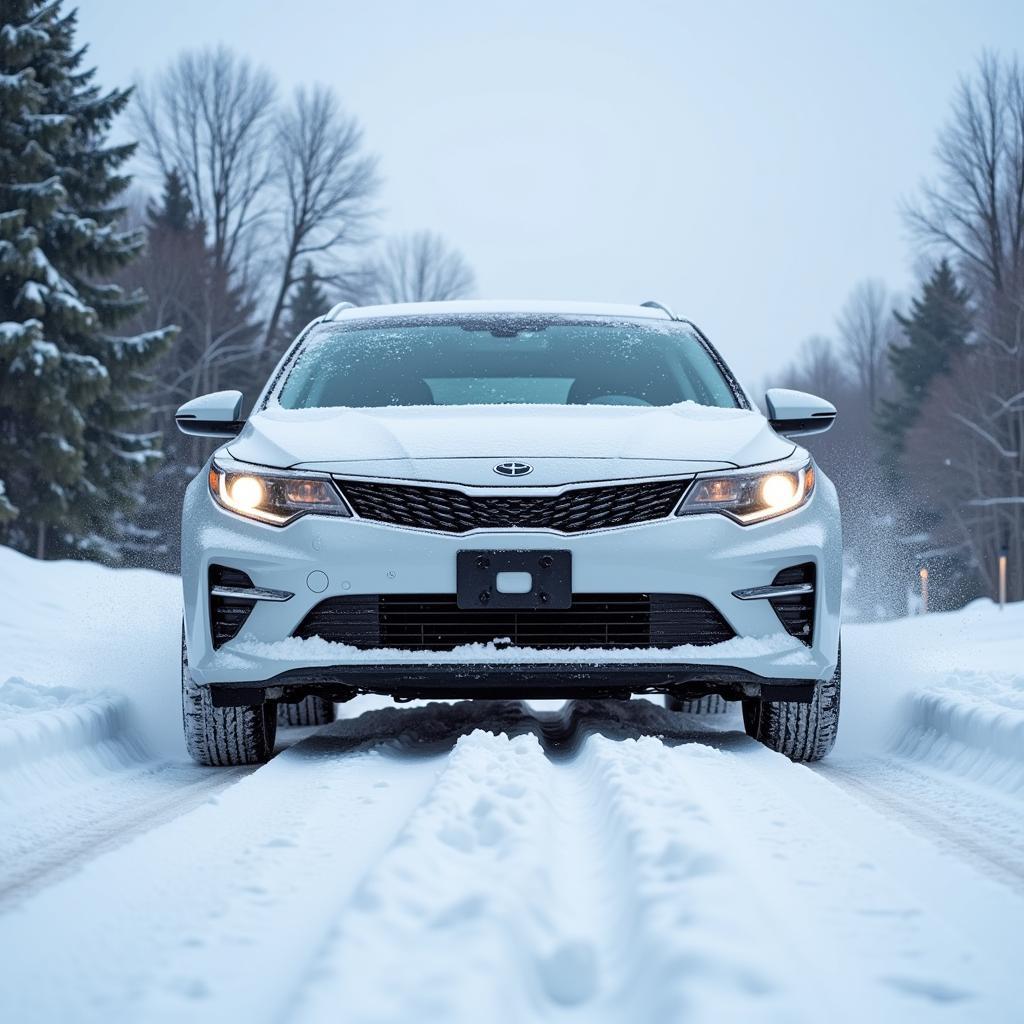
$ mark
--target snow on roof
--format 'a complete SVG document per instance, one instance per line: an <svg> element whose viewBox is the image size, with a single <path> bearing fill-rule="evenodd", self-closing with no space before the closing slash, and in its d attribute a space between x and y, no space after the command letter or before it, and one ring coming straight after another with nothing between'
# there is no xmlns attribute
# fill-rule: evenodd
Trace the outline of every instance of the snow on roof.
<svg viewBox="0 0 1024 1024"><path fill-rule="evenodd" d="M506 313L537 314L564 314L586 316L610 316L636 318L669 319L666 313L658 308L636 305L573 301L521 300L465 300L390 304L348 308L338 312L332 319L337 321L386 316L407 316Z"/></svg>

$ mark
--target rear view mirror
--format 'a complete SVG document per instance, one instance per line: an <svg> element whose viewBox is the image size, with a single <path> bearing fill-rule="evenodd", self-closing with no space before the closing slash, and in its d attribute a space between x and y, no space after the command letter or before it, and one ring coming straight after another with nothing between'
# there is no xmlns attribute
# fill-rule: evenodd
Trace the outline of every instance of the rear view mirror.
<svg viewBox="0 0 1024 1024"><path fill-rule="evenodd" d="M198 397L184 404L177 410L175 418L177 426L182 433L191 436L221 438L228 438L236 436L245 424L239 419L243 397L242 392L235 390L225 390Z"/></svg>
<svg viewBox="0 0 1024 1024"><path fill-rule="evenodd" d="M837 410L831 403L811 394L795 390L779 388L771 388L766 393L766 403L770 425L776 432L791 437L817 434L828 430L836 418Z"/></svg>

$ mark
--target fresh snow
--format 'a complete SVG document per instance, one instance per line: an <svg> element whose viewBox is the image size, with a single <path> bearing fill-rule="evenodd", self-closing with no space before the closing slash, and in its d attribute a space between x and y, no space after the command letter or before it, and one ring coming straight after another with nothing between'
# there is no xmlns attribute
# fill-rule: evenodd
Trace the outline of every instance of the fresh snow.
<svg viewBox="0 0 1024 1024"><path fill-rule="evenodd" d="M222 649L214 655L214 662L227 667L243 665L246 654L270 661L303 661L312 665L363 664L397 664L412 662L419 664L516 663L551 663L552 653L543 649L515 647L493 642L464 644L449 651L402 650L398 649L366 650L316 637L308 638L291 637L276 642L240 641L229 649ZM782 632L761 637L738 637L710 646L683 645L663 649L641 648L600 649L582 648L558 654L559 663L582 664L665 663L698 659L704 663L725 662L735 658L747 658L785 653L791 656L791 664L810 664L813 660L804 645L788 634Z"/></svg>
<svg viewBox="0 0 1024 1024"><path fill-rule="evenodd" d="M188 764L181 748L178 698L179 582L171 576L78 563L40 563L0 548L0 574L10 599L0 606L0 1021L210 1022L715 1021L1019 1021L1021 1001L1019 950L1024 921L1024 604L1001 611L982 601L959 612L845 628L843 720L835 753L818 767L796 766L745 737L736 711L703 717L670 713L658 701L462 702L399 706L369 696L341 706L342 720L321 729L285 730L273 761L258 769L208 770Z"/></svg>

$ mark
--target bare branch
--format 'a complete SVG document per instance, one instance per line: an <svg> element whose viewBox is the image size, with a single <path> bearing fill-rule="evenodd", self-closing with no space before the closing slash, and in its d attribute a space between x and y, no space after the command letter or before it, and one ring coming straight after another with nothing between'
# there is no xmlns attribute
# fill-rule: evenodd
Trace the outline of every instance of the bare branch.
<svg viewBox="0 0 1024 1024"><path fill-rule="evenodd" d="M284 242L279 281L263 341L265 348L274 340L289 291L297 279L299 262L313 255L338 257L340 249L366 241L368 223L374 212L370 204L379 186L376 159L363 153L363 135L359 121L343 112L334 94L323 86L310 90L298 89L291 107L279 117L275 131L275 148L279 159L275 171L281 206L281 230Z"/></svg>
<svg viewBox="0 0 1024 1024"><path fill-rule="evenodd" d="M450 247L440 235L426 230L390 239L377 259L371 262L373 301L382 303L440 301L465 297L475 289L475 275L461 253Z"/></svg>
<svg viewBox="0 0 1024 1024"><path fill-rule="evenodd" d="M185 53L151 83L139 87L133 118L143 151L163 176L176 169L185 180L197 217L206 226L216 267L229 277L236 269L236 261L256 223L263 215L270 175L269 136L276 89L268 73L223 48Z"/></svg>

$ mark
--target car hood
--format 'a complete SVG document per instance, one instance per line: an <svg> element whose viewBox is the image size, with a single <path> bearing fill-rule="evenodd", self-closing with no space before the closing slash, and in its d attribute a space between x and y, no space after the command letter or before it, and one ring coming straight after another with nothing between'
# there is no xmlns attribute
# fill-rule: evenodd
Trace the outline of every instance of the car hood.
<svg viewBox="0 0 1024 1024"><path fill-rule="evenodd" d="M794 444L776 434L758 411L714 408L688 402L668 407L509 405L290 410L274 407L254 414L227 450L234 459L266 466L308 468L348 475L459 482L495 486L494 464L508 460L528 462L535 470L527 477L506 482L535 486L592 479L680 474L761 464L786 457L794 451Z"/></svg>

